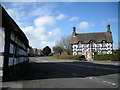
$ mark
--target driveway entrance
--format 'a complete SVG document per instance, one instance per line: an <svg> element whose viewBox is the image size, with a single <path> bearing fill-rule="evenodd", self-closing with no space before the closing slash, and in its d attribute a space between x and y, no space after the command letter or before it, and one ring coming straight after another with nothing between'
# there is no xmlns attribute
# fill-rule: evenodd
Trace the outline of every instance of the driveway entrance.
<svg viewBox="0 0 120 90"><path fill-rule="evenodd" d="M93 61L93 55L91 51L86 51L86 59L89 61Z"/></svg>

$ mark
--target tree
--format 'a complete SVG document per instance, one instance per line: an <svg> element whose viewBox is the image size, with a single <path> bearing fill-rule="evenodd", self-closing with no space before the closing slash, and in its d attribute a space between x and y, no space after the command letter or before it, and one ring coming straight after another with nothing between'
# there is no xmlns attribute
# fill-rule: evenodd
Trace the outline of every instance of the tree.
<svg viewBox="0 0 120 90"><path fill-rule="evenodd" d="M50 50L49 46L45 46L47 47L43 48L43 51L44 55L48 56L51 52L51 48Z"/></svg>
<svg viewBox="0 0 120 90"><path fill-rule="evenodd" d="M71 38L71 35L65 35L67 36L63 36L61 39L61 40L56 42L56 46L60 46L59 47L63 49L61 50L65 50L70 53L71 53L71 46L70 42Z"/></svg>
<svg viewBox="0 0 120 90"><path fill-rule="evenodd" d="M60 53L61 55L62 49L62 48L58 46L54 46L56 47L53 47L53 50L55 54L59 54Z"/></svg>

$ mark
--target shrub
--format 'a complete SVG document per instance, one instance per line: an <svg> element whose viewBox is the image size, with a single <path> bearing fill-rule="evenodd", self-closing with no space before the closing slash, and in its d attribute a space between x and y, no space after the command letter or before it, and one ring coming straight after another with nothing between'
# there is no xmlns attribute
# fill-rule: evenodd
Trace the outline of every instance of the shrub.
<svg viewBox="0 0 120 90"><path fill-rule="evenodd" d="M49 56L53 56L53 53L50 53Z"/></svg>
<svg viewBox="0 0 120 90"><path fill-rule="evenodd" d="M94 60L108 60L115 61L119 61L117 52L115 55L115 53L113 54L98 54L94 55Z"/></svg>
<svg viewBox="0 0 120 90"><path fill-rule="evenodd" d="M61 55L62 49L62 48L58 46L54 46L56 47L53 47L53 50L55 54L59 54L60 53Z"/></svg>
<svg viewBox="0 0 120 90"><path fill-rule="evenodd" d="M82 55L74 55L74 57L73 55L71 59L78 60L80 60Z"/></svg>
<svg viewBox="0 0 120 90"><path fill-rule="evenodd" d="M72 57L72 55L61 55L60 54L59 59L71 59Z"/></svg>
<svg viewBox="0 0 120 90"><path fill-rule="evenodd" d="M66 59L81 60L85 60L84 56L82 55L62 55L58 56L56 53L53 57L53 58Z"/></svg>

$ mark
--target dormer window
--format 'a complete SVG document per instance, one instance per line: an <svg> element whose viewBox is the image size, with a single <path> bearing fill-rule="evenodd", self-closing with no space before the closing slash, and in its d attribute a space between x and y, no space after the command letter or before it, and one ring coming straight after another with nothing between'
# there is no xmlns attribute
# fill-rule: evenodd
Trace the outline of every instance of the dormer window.
<svg viewBox="0 0 120 90"><path fill-rule="evenodd" d="M89 47L92 48L93 48L93 42L94 44L93 40L90 40L89 43Z"/></svg>
<svg viewBox="0 0 120 90"><path fill-rule="evenodd" d="M79 44L79 48L82 48L82 45L80 41Z"/></svg>
<svg viewBox="0 0 120 90"><path fill-rule="evenodd" d="M106 48L106 43L103 39L102 43L102 47L105 48Z"/></svg>

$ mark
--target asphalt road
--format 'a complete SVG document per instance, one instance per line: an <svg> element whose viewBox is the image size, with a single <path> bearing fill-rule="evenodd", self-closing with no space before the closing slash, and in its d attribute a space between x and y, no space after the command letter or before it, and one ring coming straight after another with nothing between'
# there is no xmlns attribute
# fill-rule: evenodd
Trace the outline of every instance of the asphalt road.
<svg viewBox="0 0 120 90"><path fill-rule="evenodd" d="M52 59L49 57L31 57L30 59L30 63L28 67L28 70L24 78L24 80L22 80L11 82L11 84L3 84L7 86L8 85L12 85L9 87L13 87L14 88L15 86L19 88L118 88L118 77L119 71L118 73L119 68L120 67L116 65L104 64L100 64L92 62L84 62L65 60L60 60Z"/></svg>

